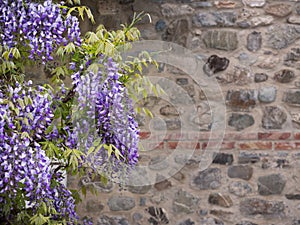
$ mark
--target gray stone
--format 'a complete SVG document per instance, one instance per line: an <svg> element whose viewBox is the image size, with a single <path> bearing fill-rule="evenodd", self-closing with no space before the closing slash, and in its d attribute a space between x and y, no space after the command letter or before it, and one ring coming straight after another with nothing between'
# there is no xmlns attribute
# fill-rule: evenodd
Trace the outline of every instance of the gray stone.
<svg viewBox="0 0 300 225"><path fill-rule="evenodd" d="M177 17L187 15L191 15L194 11L194 9L188 5L179 5L179 6L176 4L164 3L166 4L161 5L162 11L162 15L166 17Z"/></svg>
<svg viewBox="0 0 300 225"><path fill-rule="evenodd" d="M223 11L217 12L210 12L209 13L203 12L197 14L193 16L193 24L197 27L230 27L234 26L237 19L237 15L235 12L231 11Z"/></svg>
<svg viewBox="0 0 300 225"><path fill-rule="evenodd" d="M180 190L175 194L173 204L173 211L176 213L184 213L189 214L194 212L197 207L197 205L199 201L199 199L195 197L191 194L185 191L181 190Z"/></svg>
<svg viewBox="0 0 300 225"><path fill-rule="evenodd" d="M145 197L141 197L139 202L139 206L145 206L146 204L147 199Z"/></svg>
<svg viewBox="0 0 300 225"><path fill-rule="evenodd" d="M128 186L128 190L132 193L139 194L145 194L151 189L151 185L148 185L144 186Z"/></svg>
<svg viewBox="0 0 300 225"><path fill-rule="evenodd" d="M288 15L292 12L292 6L290 4L280 3L275 3L277 4L272 4L268 5L265 9L265 12L274 16L280 17L284 17Z"/></svg>
<svg viewBox="0 0 300 225"><path fill-rule="evenodd" d="M151 161L149 163L149 168L152 170L163 170L167 168L168 168L169 165L167 161L166 162L166 157L162 156L158 156L151 158Z"/></svg>
<svg viewBox="0 0 300 225"><path fill-rule="evenodd" d="M185 220L179 223L178 225L195 225L195 222L190 219L186 219L188 220Z"/></svg>
<svg viewBox="0 0 300 225"><path fill-rule="evenodd" d="M270 46L275 49L282 49L287 47L291 44L295 42L296 40L300 38L300 26L298 25L275 25L268 28L268 41Z"/></svg>
<svg viewBox="0 0 300 225"><path fill-rule="evenodd" d="M238 131L242 130L251 126L254 124L254 119L252 115L246 114L241 114L233 113L230 117L228 123L228 125L233 127Z"/></svg>
<svg viewBox="0 0 300 225"><path fill-rule="evenodd" d="M256 73L254 76L254 82L259 83L263 82L268 80L268 75L264 73Z"/></svg>
<svg viewBox="0 0 300 225"><path fill-rule="evenodd" d="M275 19L271 16L267 15L268 16L257 16L250 19L250 21L249 21L252 27L266 26L272 24L274 20Z"/></svg>
<svg viewBox="0 0 300 225"><path fill-rule="evenodd" d="M297 69L300 69L300 48L292 48L287 54L284 59L284 65L291 67L293 67Z"/></svg>
<svg viewBox="0 0 300 225"><path fill-rule="evenodd" d="M247 165L239 165L235 166L230 166L228 169L228 176L231 178L237 178L241 179L248 180L252 177L253 172L253 168Z"/></svg>
<svg viewBox="0 0 300 225"><path fill-rule="evenodd" d="M86 210L89 212L100 212L104 209L104 205L100 202L93 200L88 200L86 204Z"/></svg>
<svg viewBox="0 0 300 225"><path fill-rule="evenodd" d="M108 201L108 205L111 211L127 211L133 209L135 206L135 202L134 198L125 196L112 196Z"/></svg>
<svg viewBox="0 0 300 225"><path fill-rule="evenodd" d="M155 189L159 190L157 191L162 191L168 189L168 188L172 187L172 185L171 181L167 180L167 178L163 177L165 176L159 175L156 177L156 181L154 185Z"/></svg>
<svg viewBox="0 0 300 225"><path fill-rule="evenodd" d="M273 79L278 82L281 83L289 83L294 80L295 76L295 75L294 71L286 69L282 69L284 70L281 70L275 73L274 77Z"/></svg>
<svg viewBox="0 0 300 225"><path fill-rule="evenodd" d="M193 8L208 8L213 6L214 5L210 2L205 1L201 1L199 2L192 2L191 5Z"/></svg>
<svg viewBox="0 0 300 225"><path fill-rule="evenodd" d="M260 195L264 195L281 194L285 186L286 182L285 178L280 174L270 174L272 175L263 176L258 178L258 191Z"/></svg>
<svg viewBox="0 0 300 225"><path fill-rule="evenodd" d="M208 169L198 172L198 174L192 178L192 184L191 182L192 187L193 187L200 190L215 189L219 188L221 185L221 170L218 168L208 168Z"/></svg>
<svg viewBox="0 0 300 225"><path fill-rule="evenodd" d="M224 222L218 219L210 217L206 217L201 219L199 224L204 225L224 225Z"/></svg>
<svg viewBox="0 0 300 225"><path fill-rule="evenodd" d="M300 194L286 194L285 197L290 200L300 200Z"/></svg>
<svg viewBox="0 0 300 225"><path fill-rule="evenodd" d="M132 217L135 222L140 221L143 217L143 215L139 213L137 213L137 212L133 214Z"/></svg>
<svg viewBox="0 0 300 225"><path fill-rule="evenodd" d="M264 87L260 89L259 88L258 97L259 101L265 103L270 103L275 101L277 93L277 91L276 87L272 87L272 86L270 87Z"/></svg>
<svg viewBox="0 0 300 225"><path fill-rule="evenodd" d="M203 35L203 40L206 46L206 47L211 48L223 50L228 51L235 50L238 46L238 41L237 32L232 31L216 30L212 30L205 32Z"/></svg>
<svg viewBox="0 0 300 225"><path fill-rule="evenodd" d="M233 220L233 216L234 216L233 212L226 211L214 209L212 210L210 210L210 214L222 219L225 221L231 221Z"/></svg>
<svg viewBox="0 0 300 225"><path fill-rule="evenodd" d="M288 91L284 93L283 97L283 101L291 105L300 106L300 91Z"/></svg>
<svg viewBox="0 0 300 225"><path fill-rule="evenodd" d="M249 198L251 199L246 199L241 201L240 204L240 211L242 215L250 216L261 215L268 217L275 218L279 218L283 216L284 216L284 214L285 206L283 202L279 201L269 201L261 199L255 198Z"/></svg>
<svg viewBox="0 0 300 225"><path fill-rule="evenodd" d="M266 129L282 129L283 124L286 122L287 118L287 114L283 110L276 106L267 106L264 108L264 112L262 120L262 127Z"/></svg>
<svg viewBox="0 0 300 225"><path fill-rule="evenodd" d="M262 42L262 36L260 32L254 31L248 35L247 38L247 49L252 52L256 52L257 51L261 48Z"/></svg>
<svg viewBox="0 0 300 225"><path fill-rule="evenodd" d="M264 6L266 4L266 0L245 0L242 2L247 3L245 4L251 7L259 7L259 8Z"/></svg>
<svg viewBox="0 0 300 225"><path fill-rule="evenodd" d="M177 78L176 81L177 84L180 85L187 85L188 83L188 79L186 78Z"/></svg>
<svg viewBox="0 0 300 225"><path fill-rule="evenodd" d="M231 165L233 162L233 156L232 154L220 153L216 153L218 154L214 154L214 156L213 163L217 164L226 165Z"/></svg>
<svg viewBox="0 0 300 225"><path fill-rule="evenodd" d="M164 107L160 108L160 114L166 116L179 116L179 112L177 111L175 107L169 105L165 105L167 106L162 106Z"/></svg>
<svg viewBox="0 0 300 225"><path fill-rule="evenodd" d="M149 223L155 225L156 225L163 224L161 225L167 224L169 223L169 219L166 210L163 208L151 206L146 209L146 213L147 211L151 217L148 220Z"/></svg>
<svg viewBox="0 0 300 225"><path fill-rule="evenodd" d="M167 26L165 21L161 19L156 22L155 27L156 31L160 32L161 31L165 30Z"/></svg>
<svg viewBox="0 0 300 225"><path fill-rule="evenodd" d="M172 21L168 26L168 28L164 31L166 32L162 35L162 39L165 41L173 42L183 46L186 47L188 43L190 30L190 24L189 20L182 18L184 19L180 19Z"/></svg>
<svg viewBox="0 0 300 225"><path fill-rule="evenodd" d="M203 71L209 76L211 76L216 73L222 71L226 70L228 66L230 61L226 58L224 57L220 57L216 55L211 55L208 59L206 63L205 63L203 67Z"/></svg>
<svg viewBox="0 0 300 225"><path fill-rule="evenodd" d="M241 64L248 66L250 66L254 64L257 60L257 57L254 55L250 55L244 52L242 52L238 57L239 60Z"/></svg>
<svg viewBox="0 0 300 225"><path fill-rule="evenodd" d="M134 2L136 0L119 0L119 3L122 4L129 4Z"/></svg>
<svg viewBox="0 0 300 225"><path fill-rule="evenodd" d="M238 159L238 163L240 164L255 163L260 161L260 159L259 155L255 153L241 152L239 155Z"/></svg>
<svg viewBox="0 0 300 225"><path fill-rule="evenodd" d="M233 110L240 111L248 111L254 107L255 107L256 103L257 96L256 95L255 90L229 90L227 93L226 98L226 102Z"/></svg>
<svg viewBox="0 0 300 225"><path fill-rule="evenodd" d="M243 29L250 28L252 24L251 25L251 21L245 20L241 21L238 21L237 24L238 27Z"/></svg>
<svg viewBox="0 0 300 225"><path fill-rule="evenodd" d="M236 224L237 225L258 225L258 224L248 221L242 221Z"/></svg>
<svg viewBox="0 0 300 225"><path fill-rule="evenodd" d="M237 181L233 181L235 182L231 182L228 187L230 193L234 194L235 195L241 197L243 197L252 192L252 188L247 182Z"/></svg>
<svg viewBox="0 0 300 225"><path fill-rule="evenodd" d="M232 200L229 195L225 195L218 193L213 193L209 195L208 201L210 204L217 205L223 207L229 208L229 207L233 206L233 204Z"/></svg>

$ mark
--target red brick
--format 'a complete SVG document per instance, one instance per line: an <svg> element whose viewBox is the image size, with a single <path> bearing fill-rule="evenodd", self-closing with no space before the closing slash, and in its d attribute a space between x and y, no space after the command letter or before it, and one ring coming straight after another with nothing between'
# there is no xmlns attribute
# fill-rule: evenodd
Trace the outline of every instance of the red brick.
<svg viewBox="0 0 300 225"><path fill-rule="evenodd" d="M233 132L235 133L231 132L233 133L226 133L224 136L224 140L257 140L257 133L241 133Z"/></svg>
<svg viewBox="0 0 300 225"><path fill-rule="evenodd" d="M198 142L179 141L177 142L171 141L166 143L166 148L169 149L184 149L188 150L193 149L200 149L200 143Z"/></svg>
<svg viewBox="0 0 300 225"><path fill-rule="evenodd" d="M171 132L173 133L169 133L165 134L164 139L164 140L168 141L170 140L175 141L179 141L189 139L188 136L188 134L183 132L182 133L180 132ZM159 133L158 134L159 136Z"/></svg>
<svg viewBox="0 0 300 225"><path fill-rule="evenodd" d="M164 149L164 142L156 142L142 141L141 143L143 147L144 150L147 151L160 149Z"/></svg>
<svg viewBox="0 0 300 225"><path fill-rule="evenodd" d="M300 150L300 142L275 142L274 145L274 149L277 150Z"/></svg>
<svg viewBox="0 0 300 225"><path fill-rule="evenodd" d="M150 132L140 132L139 135L141 140L149 138L151 134Z"/></svg>
<svg viewBox="0 0 300 225"><path fill-rule="evenodd" d="M300 140L300 133L294 133L294 139L299 140Z"/></svg>
<svg viewBox="0 0 300 225"><path fill-rule="evenodd" d="M237 148L241 150L271 150L272 148L272 142L252 141L254 142L241 142L236 144Z"/></svg>
<svg viewBox="0 0 300 225"><path fill-rule="evenodd" d="M260 140L264 139L265 140L285 140L290 138L291 137L291 133L289 132L266 132L262 133L264 132L259 132L258 135L258 139Z"/></svg>
<svg viewBox="0 0 300 225"><path fill-rule="evenodd" d="M229 150L234 149L235 143L236 142L222 142L220 146L219 150ZM209 145L210 149L212 149L216 148L219 143L217 142L204 142L202 145L202 149L205 150L207 148L208 144L209 143L210 143Z"/></svg>

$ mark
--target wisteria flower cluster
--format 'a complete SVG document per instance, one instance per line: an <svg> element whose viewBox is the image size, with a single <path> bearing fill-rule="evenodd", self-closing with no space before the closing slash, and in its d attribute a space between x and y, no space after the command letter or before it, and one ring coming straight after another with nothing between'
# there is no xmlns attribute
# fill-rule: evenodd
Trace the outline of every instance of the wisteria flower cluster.
<svg viewBox="0 0 300 225"><path fill-rule="evenodd" d="M77 106L76 110L78 115L74 122L74 131L79 140L77 148L88 150L97 138L100 138L102 144L110 144L116 147L120 152L124 158L120 160L114 154L109 158L106 150L102 149L94 160L93 165L95 168L105 166L109 160L114 161L115 171L122 169L121 163L131 166L136 165L138 158L138 150L139 132L137 123L134 118L134 112L131 100L129 99L126 87L119 80L120 76L118 64L110 58L106 61L100 60L99 64L104 66L96 72L88 71L81 75L79 71L72 76L77 96Z"/></svg>
<svg viewBox="0 0 300 225"><path fill-rule="evenodd" d="M46 132L51 124L53 117L52 100L54 95L49 91L42 87L33 88L30 82L21 85L18 83L13 87L9 85L2 85L0 92L0 219L9 215L15 216L16 212L24 211L26 206L35 212L40 206L43 201L48 207L52 207L56 210L57 214L53 215L55 219L64 218L70 222L75 221L77 217L75 210L75 202L69 190L60 182L62 178L61 172L55 172L51 165L51 161L46 155L39 142L45 139L49 140L58 138L58 130L54 128L51 132ZM52 185L54 181L57 185Z"/></svg>
<svg viewBox="0 0 300 225"><path fill-rule="evenodd" d="M73 42L77 45L81 45L79 22L77 17L69 15L62 11L59 4L55 4L50 0L46 0L43 4L32 2L28 0L0 0L0 42L2 46L6 46L10 48L16 47L18 43L23 43L24 47L29 47L30 51L29 58L32 59L41 58L43 62L53 59L52 52L60 45L65 45L70 42Z"/></svg>

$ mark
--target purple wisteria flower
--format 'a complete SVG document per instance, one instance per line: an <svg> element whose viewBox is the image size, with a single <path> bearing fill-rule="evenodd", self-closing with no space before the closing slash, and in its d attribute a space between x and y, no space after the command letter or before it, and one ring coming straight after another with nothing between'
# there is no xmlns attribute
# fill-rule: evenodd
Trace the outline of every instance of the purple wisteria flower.
<svg viewBox="0 0 300 225"><path fill-rule="evenodd" d="M76 147L85 151L92 147L94 142L100 138L101 144L114 145L124 157L119 159L115 154L108 158L107 150L102 148L96 156L92 159L86 159L93 161L92 167L96 169L103 168L105 172L110 172L114 173L122 170L127 166L133 166L137 163L138 157L138 150L139 132L137 123L134 118L135 115L132 103L129 98L126 87L119 80L120 76L118 64L110 58L106 61L100 59L99 64L104 65L99 68L98 72L88 71L84 74L76 73L72 76L74 85L76 86L77 98L77 114L74 115L74 131L78 139L78 143ZM107 171L110 164L107 162L113 162L114 167L111 171Z"/></svg>
<svg viewBox="0 0 300 225"><path fill-rule="evenodd" d="M14 213L24 209L22 205L26 203L34 213L36 212L43 202L48 206L54 208L58 213L55 217L60 218L64 218L71 223L77 220L77 216L75 210L75 202L70 192L64 185L60 183L62 176L60 172L54 172L51 164L51 160L47 157L45 152L40 144L40 141L47 140L55 140L59 137L55 126L50 133L46 130L52 125L52 121L54 116L52 106L53 95L51 91L40 86L36 88L32 87L31 82L23 84L16 83L15 86L1 85L0 96L0 218L9 215L13 217ZM59 183L53 185L54 181Z"/></svg>
<svg viewBox="0 0 300 225"><path fill-rule="evenodd" d="M23 43L23 45L30 48L29 58L34 59L41 58L43 62L53 59L52 53L59 45L65 45L70 42L74 42L77 46L81 44L79 22L76 16L63 14L60 5L52 3L52 0L47 0L42 4L32 2L28 0L0 0L0 42L2 46L12 47L16 47L18 43Z"/></svg>

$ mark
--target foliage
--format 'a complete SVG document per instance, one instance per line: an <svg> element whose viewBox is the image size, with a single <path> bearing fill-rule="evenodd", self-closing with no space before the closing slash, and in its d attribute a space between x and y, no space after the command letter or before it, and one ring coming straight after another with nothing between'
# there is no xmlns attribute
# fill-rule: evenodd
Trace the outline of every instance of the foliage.
<svg viewBox="0 0 300 225"><path fill-rule="evenodd" d="M131 42L138 40L141 33L134 27L141 15L135 15L133 22L116 31L108 31L101 25L93 32L89 32L82 37L80 33L78 17L82 19L85 14L92 21L94 20L88 7L80 6L79 0L68 0L66 4L54 3L50 0L40 2L27 0L0 0L0 81L0 221L4 224L77 224L78 220L75 208L80 198L80 194L85 194L86 190L70 190L62 184L63 171L77 175L89 174L92 178L98 176L103 177L122 176L138 162L138 129L131 99L140 94L146 95L143 85L147 83L152 91L157 92L157 88L141 75L144 67L151 63L155 63L145 51L137 57L124 61L121 53L131 48ZM26 67L38 62L47 66L54 58L60 65L53 69L52 85L35 86L31 82L24 81ZM73 79L73 87L65 87L64 80L67 76ZM90 224L90 220L85 220L83 224Z"/></svg>

